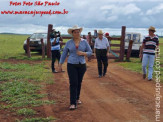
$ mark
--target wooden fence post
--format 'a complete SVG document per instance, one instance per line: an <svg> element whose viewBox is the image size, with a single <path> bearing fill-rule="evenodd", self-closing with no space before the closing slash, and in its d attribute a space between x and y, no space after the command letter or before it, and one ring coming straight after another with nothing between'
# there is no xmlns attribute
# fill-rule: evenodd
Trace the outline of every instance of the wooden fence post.
<svg viewBox="0 0 163 122"><path fill-rule="evenodd" d="M29 59L31 57L30 48L30 38L27 38L27 55Z"/></svg>
<svg viewBox="0 0 163 122"><path fill-rule="evenodd" d="M126 60L129 61L130 59L131 54L132 50L133 40L131 40L130 39L128 48L127 53Z"/></svg>
<svg viewBox="0 0 163 122"><path fill-rule="evenodd" d="M51 24L48 25L48 29L47 42L47 58L51 58L51 47L50 38L50 34L52 31L53 25Z"/></svg>
<svg viewBox="0 0 163 122"><path fill-rule="evenodd" d="M42 58L45 58L45 46L43 40L43 38L41 38L42 51Z"/></svg>
<svg viewBox="0 0 163 122"><path fill-rule="evenodd" d="M140 58L141 61L142 63L142 59L143 57ZM141 50L142 46L140 46L140 50ZM140 55L140 52L139 52L139 55ZM142 52L143 53L143 52ZM142 54L143 55L143 54Z"/></svg>
<svg viewBox="0 0 163 122"><path fill-rule="evenodd" d="M122 61L124 60L125 48L125 36L126 26L122 26L121 37L120 49L120 53L119 60Z"/></svg>

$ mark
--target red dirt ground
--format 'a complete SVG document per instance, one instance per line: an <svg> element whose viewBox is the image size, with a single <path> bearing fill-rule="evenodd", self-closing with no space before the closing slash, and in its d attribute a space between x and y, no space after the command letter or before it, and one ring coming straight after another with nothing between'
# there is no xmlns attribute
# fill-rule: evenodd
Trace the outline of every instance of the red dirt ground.
<svg viewBox="0 0 163 122"><path fill-rule="evenodd" d="M74 111L68 111L69 103L69 86L67 73L54 74L55 81L55 85L48 85L47 87L48 99L53 100L57 100L57 104L49 109L50 113L47 115L55 115L56 118L58 118L57 122L154 122L155 120L155 85L154 81L150 82L142 79L142 75L141 74L129 71L117 65L117 63L110 63L108 67L108 72L106 77L98 78L97 71L96 60L87 63L88 68L86 73L84 77L81 94L81 99L83 102L83 104L78 106L78 109ZM64 65L64 70L66 70L66 65ZM163 115L160 120L163 120ZM163 111L163 109L161 109L161 114ZM163 93L161 90L161 94ZM163 102L161 99L161 103Z"/></svg>
<svg viewBox="0 0 163 122"><path fill-rule="evenodd" d="M57 118L56 122L155 122L155 85L154 81L150 82L143 79L141 74L129 71L125 69L113 62L109 63L107 76L98 79L96 59L91 61L87 63L87 71L84 77L81 92L81 101L84 102L80 105L78 105L78 109L73 111L69 111L68 106L69 108L69 83L67 74L67 70L65 73L58 73L54 74L54 84L45 86L47 87L41 93L47 93L49 96L43 99L53 100L57 103L53 105L45 105L35 109L39 112L39 116L45 117L52 116ZM14 115L7 115L5 111L0 111L0 122L5 122L5 117L7 122L9 121L8 117L11 117L10 121L15 119ZM63 66L63 69L66 70L66 62ZM163 121L163 116L161 116L160 121ZM163 104L163 100L161 98L161 105ZM161 107L161 113L163 113L163 109ZM161 89L161 95L163 92Z"/></svg>

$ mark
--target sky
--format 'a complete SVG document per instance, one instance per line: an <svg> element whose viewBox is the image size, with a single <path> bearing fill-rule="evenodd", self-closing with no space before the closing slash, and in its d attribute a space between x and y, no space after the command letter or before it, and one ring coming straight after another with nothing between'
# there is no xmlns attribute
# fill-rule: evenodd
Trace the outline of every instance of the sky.
<svg viewBox="0 0 163 122"><path fill-rule="evenodd" d="M17 2L21 2L26 1L24 0L0 0L0 12L5 10L8 11L8 10L29 11L35 10L42 11L48 10L61 11L64 9L68 11L68 14L62 15L41 15L43 16L37 15L34 16L30 15L5 15L0 13L0 32L31 33L38 31L47 31L48 24L53 24L53 27L61 29L71 27L74 25L77 25L86 28L121 28L121 26L125 26L128 28L147 28L152 25L157 28L163 28L163 0L26 0L28 2L42 1L43 2L47 1L50 2L60 2L60 5L56 6L33 6L35 5L29 6L16 6L10 5L10 1Z"/></svg>

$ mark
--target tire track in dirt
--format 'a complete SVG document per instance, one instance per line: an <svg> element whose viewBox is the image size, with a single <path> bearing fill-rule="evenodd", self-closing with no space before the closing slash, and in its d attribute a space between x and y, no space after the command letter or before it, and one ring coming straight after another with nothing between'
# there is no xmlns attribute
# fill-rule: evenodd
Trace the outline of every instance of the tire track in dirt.
<svg viewBox="0 0 163 122"><path fill-rule="evenodd" d="M89 101L87 102L90 109L95 108L100 108L103 110L97 110L99 109L93 110L90 111L94 113L92 114L95 114L94 111L100 112L103 114L96 114L95 118L96 117L97 117L96 120L103 122L107 121L111 122L116 121L122 121L142 120L142 118L136 110L136 108L132 106L132 105L127 102L127 100L121 97L109 89L105 87L106 83L104 84L100 84L103 83L104 83L104 79L99 79L95 78L97 79L93 81L88 81L88 79L86 84L82 86L84 87L83 89L87 92L87 96L89 96L90 97L92 101L91 102ZM84 101L85 101L84 97L85 99L86 94L84 94L83 97ZM132 112L132 113L129 112L133 111ZM104 113L105 111L105 115ZM146 118L145 119L146 121Z"/></svg>
<svg viewBox="0 0 163 122"><path fill-rule="evenodd" d="M141 121L150 122L151 120L151 122L155 120L154 115L155 117L154 108L155 110L154 97L155 92L154 89L155 85L154 82L150 82L143 80L142 79L142 75L138 74L139 73L130 72L126 70L123 70L122 67L118 66L114 63L111 63L109 66L109 72L107 76L94 82L94 85L97 81L98 83L105 87L102 88L110 89L115 94L114 96L118 95L122 101L119 102L122 102L127 101L126 103L130 104L135 107L136 110L139 114L140 112ZM95 66L91 64L88 68L92 71L87 73L91 78L98 79L97 76L97 72L94 68ZM133 122L136 118L136 117L132 117L134 118ZM109 98L111 98L110 94L108 97ZM127 107L126 109L124 108L127 112ZM135 77L135 80L132 78ZM139 81L140 82L135 82L135 81ZM128 112L131 112L129 109ZM130 75L127 74L130 73ZM112 93L109 91L108 91L108 92Z"/></svg>

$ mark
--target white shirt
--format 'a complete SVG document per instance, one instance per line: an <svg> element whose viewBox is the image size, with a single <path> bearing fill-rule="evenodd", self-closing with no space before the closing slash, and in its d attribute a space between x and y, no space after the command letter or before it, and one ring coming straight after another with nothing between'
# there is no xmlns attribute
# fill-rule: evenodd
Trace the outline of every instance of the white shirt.
<svg viewBox="0 0 163 122"><path fill-rule="evenodd" d="M107 49L107 47L110 47L109 43L107 38L103 36L102 40L101 40L98 38L95 39L95 43L94 48L99 49Z"/></svg>
<svg viewBox="0 0 163 122"><path fill-rule="evenodd" d="M54 43L55 38L51 38L50 40L51 42L51 50L60 50L60 37L57 37L56 42L56 44L54 45L52 45L53 41Z"/></svg>

